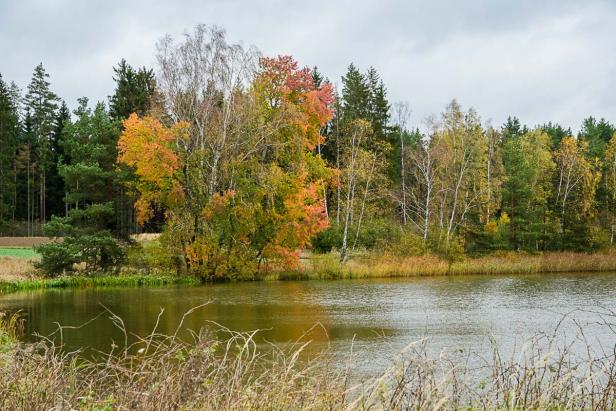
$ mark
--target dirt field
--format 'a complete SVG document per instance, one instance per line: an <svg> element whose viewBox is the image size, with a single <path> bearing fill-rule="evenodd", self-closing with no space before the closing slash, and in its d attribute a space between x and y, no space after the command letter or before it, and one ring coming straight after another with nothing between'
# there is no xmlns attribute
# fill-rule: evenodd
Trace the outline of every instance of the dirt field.
<svg viewBox="0 0 616 411"><path fill-rule="evenodd" d="M0 247L30 247L47 243L52 241L52 239L48 237L0 237Z"/></svg>

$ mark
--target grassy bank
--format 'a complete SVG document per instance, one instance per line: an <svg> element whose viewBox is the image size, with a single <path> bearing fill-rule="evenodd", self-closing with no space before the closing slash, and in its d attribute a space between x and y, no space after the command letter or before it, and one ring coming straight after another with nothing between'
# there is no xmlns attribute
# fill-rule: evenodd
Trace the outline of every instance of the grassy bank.
<svg viewBox="0 0 616 411"><path fill-rule="evenodd" d="M114 275L92 276L66 276L55 278L41 278L17 279L6 281L0 281L0 292L11 292L23 290L50 289L68 288L111 287L130 287L153 286L176 285L181 284L192 285L196 285L200 283L198 279L191 277L180 277L168 275L160 275L156 274L142 275L130 274L132 275Z"/></svg>
<svg viewBox="0 0 616 411"><path fill-rule="evenodd" d="M616 405L616 358L613 352L596 353L579 338L581 356L573 353L571 344L561 345L555 337L538 336L528 340L521 351L509 356L503 354L496 343L492 343L492 352L459 355L446 351L430 356L424 341L409 345L391 367L377 375L358 379L353 373L356 356L349 356L344 367L333 362L327 353L306 357L303 353L309 342L300 341L287 348L258 346L254 339L255 333L239 333L224 329L198 332L190 343L172 335L151 334L128 347L118 347L100 360L87 360L74 353L62 352L43 339L35 344L20 344L15 338L19 320L0 318L0 410L68 409L127 410L325 410L493 410L613 410ZM614 327L615 314L607 312L602 315L604 327ZM119 317L116 322L122 328Z"/></svg>
<svg viewBox="0 0 616 411"><path fill-rule="evenodd" d="M510 253L461 260L452 263L433 255L402 257L383 254L358 254L344 264L339 263L337 254L312 254L303 259L301 268L295 271L285 271L273 272L265 276L263 280L309 280L313 279L326 280L349 279L390 278L428 276L538 274L574 272L616 272L616 254L602 253L591 254L564 252L555 252L537 255L530 254ZM200 280L192 277L180 277L168 274L148 274L138 270L123 271L120 275L110 275L88 276L78 275L55 278L41 278L32 265L32 259L16 257L0 257L0 292L54 288L120 286L159 286L177 284L199 284Z"/></svg>

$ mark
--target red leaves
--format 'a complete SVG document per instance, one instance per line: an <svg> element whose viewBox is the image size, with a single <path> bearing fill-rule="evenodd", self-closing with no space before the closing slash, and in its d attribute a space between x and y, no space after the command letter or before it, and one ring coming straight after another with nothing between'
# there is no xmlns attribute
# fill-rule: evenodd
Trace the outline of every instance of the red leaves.
<svg viewBox="0 0 616 411"><path fill-rule="evenodd" d="M310 69L306 67L298 70L298 63L290 56L279 56L275 58L261 58L260 63L261 70L257 82L262 84L268 91L270 100L280 102L282 107L299 115L294 117L292 121L305 136L305 147L312 151L322 140L320 130L332 118L333 112L331 106L334 101L333 89L330 83L326 83L318 87L315 83Z"/></svg>

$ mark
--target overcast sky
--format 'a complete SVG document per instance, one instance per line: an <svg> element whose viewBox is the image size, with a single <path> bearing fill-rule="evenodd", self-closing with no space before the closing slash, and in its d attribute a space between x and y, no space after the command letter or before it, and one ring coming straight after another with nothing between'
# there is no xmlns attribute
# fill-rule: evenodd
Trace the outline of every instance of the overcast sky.
<svg viewBox="0 0 616 411"><path fill-rule="evenodd" d="M256 46L266 55L291 54L303 65L316 66L336 84L349 63L353 62L363 70L373 65L385 81L391 101L407 100L413 111L411 123L420 126L426 116L439 113L453 97L465 107L473 106L485 120L499 126L509 115L516 115L529 126L553 120L577 131L583 118L592 115L616 121L616 1L520 0L376 1L208 0L143 1L137 0L0 0L0 72L7 81L15 80L20 87L25 88L37 63L42 62L51 76L52 88L74 109L77 97L86 96L92 100L106 99L113 91L112 68L123 57L133 66L154 66L154 45L163 34L177 35L199 23L224 26L230 40Z"/></svg>

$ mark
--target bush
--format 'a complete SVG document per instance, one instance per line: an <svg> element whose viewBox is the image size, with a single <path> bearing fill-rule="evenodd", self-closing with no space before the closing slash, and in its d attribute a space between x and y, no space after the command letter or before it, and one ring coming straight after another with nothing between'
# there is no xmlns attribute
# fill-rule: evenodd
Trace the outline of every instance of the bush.
<svg viewBox="0 0 616 411"><path fill-rule="evenodd" d="M76 265L84 264L84 271L90 273L118 268L125 258L126 254L123 246L107 232L100 232L96 234L66 237L63 242L53 242L36 247L36 251L41 254L41 261L36 263L35 267L42 270L45 276L50 277L57 276L64 273L70 273L76 271Z"/></svg>
<svg viewBox="0 0 616 411"><path fill-rule="evenodd" d="M336 225L333 225L320 232L312 238L311 243L313 251L317 253L328 253L335 249L341 248L342 240L342 235L340 226Z"/></svg>

